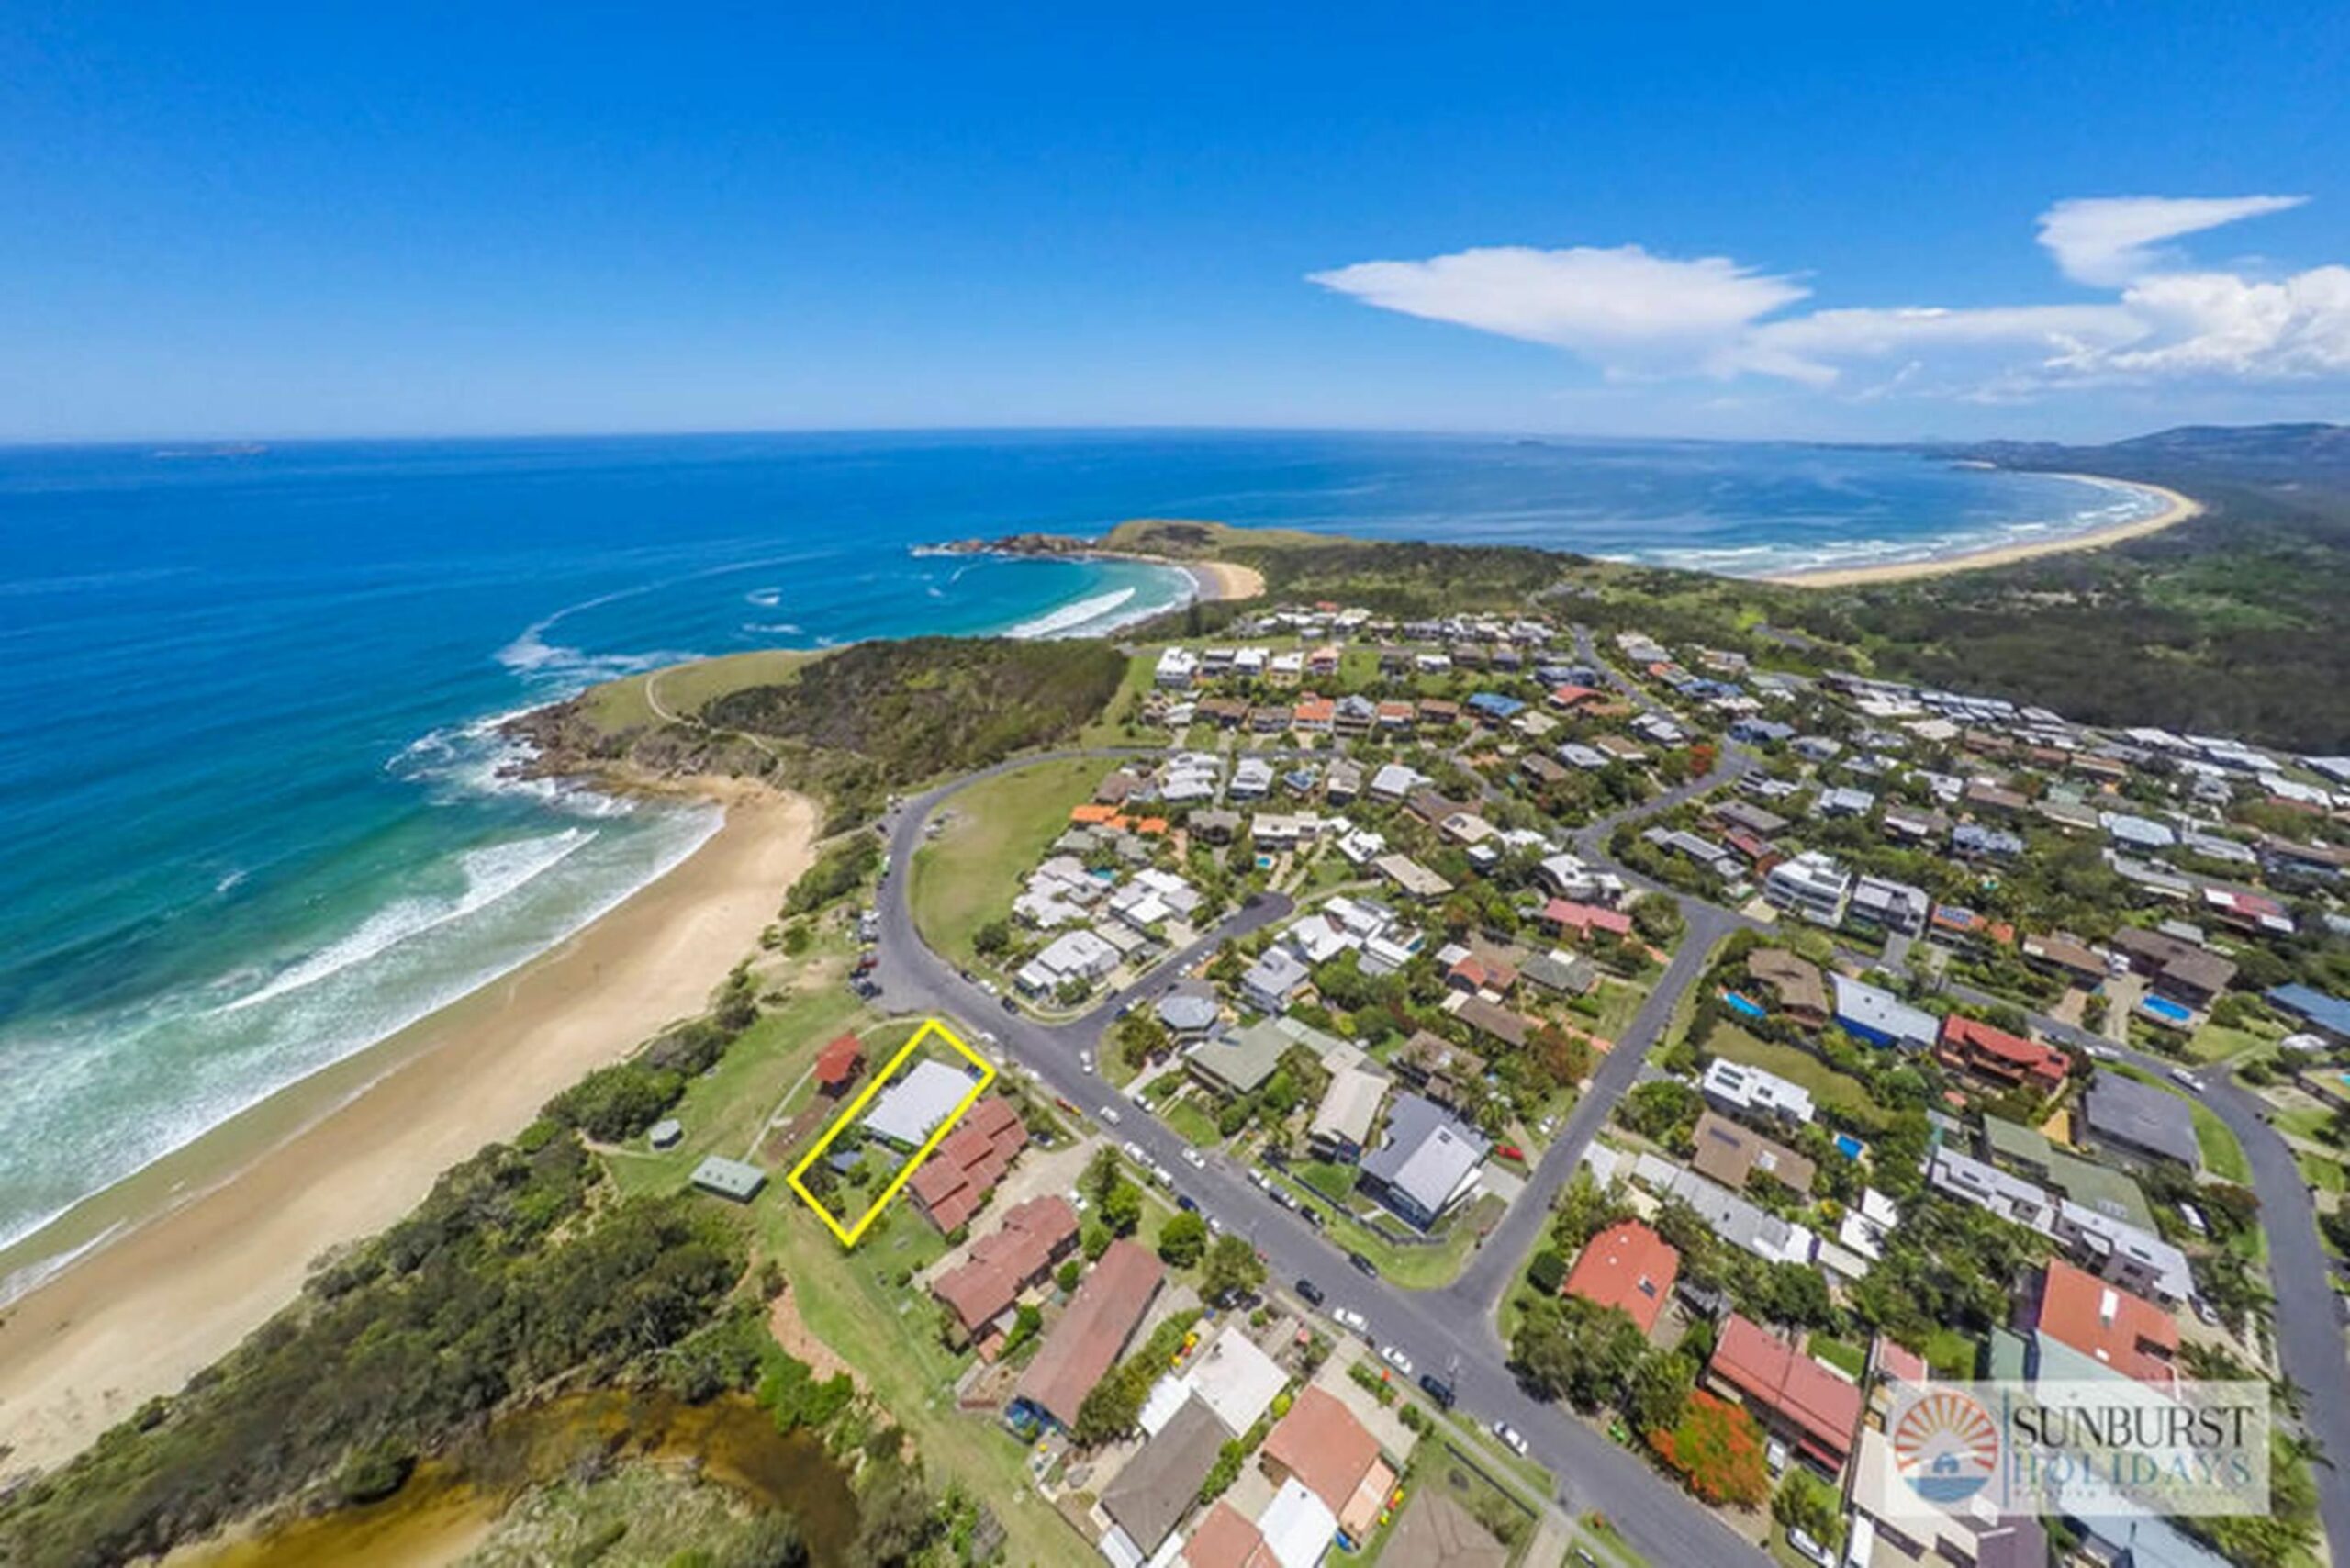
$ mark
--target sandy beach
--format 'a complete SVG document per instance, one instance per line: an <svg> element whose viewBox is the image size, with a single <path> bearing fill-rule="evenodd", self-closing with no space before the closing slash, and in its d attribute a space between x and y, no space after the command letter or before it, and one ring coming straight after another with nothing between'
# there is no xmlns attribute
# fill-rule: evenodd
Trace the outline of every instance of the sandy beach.
<svg viewBox="0 0 2350 1568"><path fill-rule="evenodd" d="M1198 585L1200 599L1206 601L1247 599L1260 597L1265 593L1264 578L1258 569L1228 563L1182 563Z"/></svg>
<svg viewBox="0 0 2350 1568"><path fill-rule="evenodd" d="M174 1391L294 1296L313 1260L330 1249L381 1229L416 1204L441 1171L527 1125L545 1100L592 1068L621 1057L666 1024L694 1014L773 918L786 888L810 864L818 818L811 801L739 784L717 787L728 811L721 831L683 863L555 948L453 1005L243 1114L69 1215L89 1234L113 1233L0 1314L0 1476L65 1459L149 1397Z"/></svg>
<svg viewBox="0 0 2350 1568"><path fill-rule="evenodd" d="M2125 523L2046 541L2019 543L1926 560L1788 574L1762 579L1778 584L1813 588L1834 588L1907 580L2007 565L2053 554L2101 548L2156 532L2200 514L2205 510L2200 503L2170 488L2141 482L2118 480L2103 476L2071 474L2057 476L2094 481L2102 485L2122 485L2157 497L2165 504L2160 512Z"/></svg>

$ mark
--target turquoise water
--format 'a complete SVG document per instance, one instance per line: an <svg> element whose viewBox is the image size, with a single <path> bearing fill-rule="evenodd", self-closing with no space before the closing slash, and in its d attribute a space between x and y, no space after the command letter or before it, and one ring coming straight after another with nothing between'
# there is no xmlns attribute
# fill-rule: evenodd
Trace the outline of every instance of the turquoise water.
<svg viewBox="0 0 2350 1568"><path fill-rule="evenodd" d="M924 632L1081 634L1181 600L1189 579L1150 566L914 556L916 543L1033 528L1095 532L1127 515L1184 515L1404 536L1535 543L1746 571L1900 554L2107 522L2138 499L2067 480L1963 471L1895 453L1663 443L1528 445L1460 438L1055 434L800 436L300 445L271 450L66 449L0 451L0 650L14 682L0 726L0 1218L6 1241L252 1103L524 961L688 854L715 827L711 812L640 807L509 778L494 720L600 678L692 655Z"/></svg>

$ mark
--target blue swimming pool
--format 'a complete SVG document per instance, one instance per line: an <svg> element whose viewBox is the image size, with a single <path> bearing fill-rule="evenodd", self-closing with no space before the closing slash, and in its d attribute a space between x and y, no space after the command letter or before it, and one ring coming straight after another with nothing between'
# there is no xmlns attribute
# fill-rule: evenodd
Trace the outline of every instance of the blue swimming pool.
<svg viewBox="0 0 2350 1568"><path fill-rule="evenodd" d="M2146 1012L2171 1024L2184 1025L2192 1018L2191 1010L2165 998L2149 996L2142 1000L2140 1006Z"/></svg>
<svg viewBox="0 0 2350 1568"><path fill-rule="evenodd" d="M1767 1017L1767 1011L1752 1001L1737 992L1728 992L1724 994L1724 1002L1735 1012L1745 1017L1758 1020Z"/></svg>
<svg viewBox="0 0 2350 1568"><path fill-rule="evenodd" d="M1856 1160L1865 1152L1866 1145L1861 1140L1849 1134L1839 1133L1835 1136L1834 1144L1838 1151L1849 1159Z"/></svg>

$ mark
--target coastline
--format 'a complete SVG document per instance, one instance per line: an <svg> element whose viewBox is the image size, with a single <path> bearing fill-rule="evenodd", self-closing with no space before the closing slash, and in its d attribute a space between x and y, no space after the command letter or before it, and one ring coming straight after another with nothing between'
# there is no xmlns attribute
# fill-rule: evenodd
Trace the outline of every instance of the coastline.
<svg viewBox="0 0 2350 1568"><path fill-rule="evenodd" d="M530 1123L544 1101L593 1068L621 1058L667 1023L693 1014L773 918L785 889L812 860L818 818L812 801L734 780L709 786L727 813L719 831L683 861L547 952L391 1036L274 1095L83 1204L15 1249L24 1262L62 1254L55 1270L0 1311L0 1474L63 1461L149 1398L174 1391L290 1300L320 1254L380 1230L414 1207L442 1171Z"/></svg>
<svg viewBox="0 0 2350 1568"><path fill-rule="evenodd" d="M1133 556L1163 565L1179 565L1192 577L1198 589L1197 598L1203 602L1248 599L1264 596L1266 587L1262 573L1254 568L1225 562L1177 563L1158 557Z"/></svg>
<svg viewBox="0 0 2350 1568"><path fill-rule="evenodd" d="M1818 588L1852 587L1909 580L2007 565L2065 553L2099 549L2157 532L2203 513L2202 503L2168 487L2140 481L2078 473L2054 473L2049 476L2076 479L2107 487L2121 487L2154 496L2165 504L2159 512L2130 521L2048 540L1998 545L1921 560L1774 575L1758 579L1777 585Z"/></svg>

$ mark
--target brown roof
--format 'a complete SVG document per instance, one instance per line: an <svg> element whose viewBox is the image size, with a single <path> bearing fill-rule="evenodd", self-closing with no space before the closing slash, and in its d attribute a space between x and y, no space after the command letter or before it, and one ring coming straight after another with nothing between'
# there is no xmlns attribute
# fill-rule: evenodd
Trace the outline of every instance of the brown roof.
<svg viewBox="0 0 2350 1568"><path fill-rule="evenodd" d="M1509 1549L1460 1506L1438 1491L1423 1491L1403 1515L1382 1552L1382 1560L1420 1568L1502 1568L1509 1559Z"/></svg>
<svg viewBox="0 0 2350 1568"><path fill-rule="evenodd" d="M1220 1499L1207 1513L1187 1540L1181 1560L1190 1568L1259 1568L1259 1563L1270 1564L1274 1561L1258 1527L1234 1508L1230 1503Z"/></svg>
<svg viewBox="0 0 2350 1568"><path fill-rule="evenodd" d="M1144 1316L1165 1273L1158 1259L1132 1239L1113 1241L1087 1276L1072 1302L1015 1387L1015 1397L1039 1409L1065 1427L1072 1426L1083 1398L1108 1372Z"/></svg>
<svg viewBox="0 0 2350 1568"><path fill-rule="evenodd" d="M1783 948L1759 948L1749 955L1747 966L1750 978L1772 990L1781 1009L1825 1017L1829 1011L1826 991L1820 970L1813 964Z"/></svg>
<svg viewBox="0 0 2350 1568"><path fill-rule="evenodd" d="M1481 1033L1514 1046L1524 1044L1528 1031L1528 1023L1524 1015L1509 1008L1487 1002L1479 996L1468 995L1453 1010L1454 1015Z"/></svg>
<svg viewBox="0 0 2350 1568"><path fill-rule="evenodd" d="M908 1182L907 1191L920 1209L942 1233L953 1232L971 1217L1027 1142L1027 1133L1015 1110L1002 1098L990 1095L979 1100Z"/></svg>
<svg viewBox="0 0 2350 1568"><path fill-rule="evenodd" d="M2033 935L2025 938L2022 950L2026 958L2037 958L2076 973L2102 977L2106 967L2095 951L2076 939L2058 934Z"/></svg>
<svg viewBox="0 0 2350 1568"><path fill-rule="evenodd" d="M1808 1193L1817 1173L1815 1163L1805 1156L1709 1111L1703 1113L1695 1129L1695 1151L1690 1165L1699 1173L1734 1190L1743 1190L1752 1171L1759 1169L1796 1193Z"/></svg>
<svg viewBox="0 0 2350 1568"><path fill-rule="evenodd" d="M1342 1514L1381 1457L1377 1439L1337 1398L1316 1385L1304 1389L1290 1411L1270 1432L1261 1452L1268 1468L1294 1477L1336 1514Z"/></svg>
<svg viewBox="0 0 2350 1568"><path fill-rule="evenodd" d="M956 1315L967 1332L973 1333L1011 1308L1023 1290L1037 1281L1079 1237L1079 1219L1072 1206L1059 1195L1034 1198L1009 1210L999 1228L971 1245L961 1265L933 1279L931 1293Z"/></svg>

